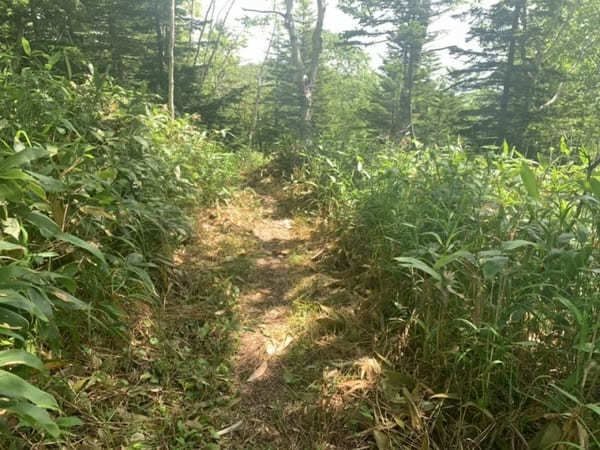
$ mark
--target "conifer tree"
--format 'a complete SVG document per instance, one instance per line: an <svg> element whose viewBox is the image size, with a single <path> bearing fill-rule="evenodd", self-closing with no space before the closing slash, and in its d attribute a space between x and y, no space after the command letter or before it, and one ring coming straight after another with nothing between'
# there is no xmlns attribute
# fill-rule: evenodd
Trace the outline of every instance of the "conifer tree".
<svg viewBox="0 0 600 450"><path fill-rule="evenodd" d="M383 67L382 93L387 91L388 98L381 97L379 102L387 116L388 127L392 136L401 140L406 134L415 139L414 118L414 93L420 70L423 66L426 44L435 37L429 28L433 21L447 10L452 1L444 0L342 0L341 5L343 10L357 19L360 27L345 34L350 43L366 45L375 42L386 42L388 50Z"/></svg>

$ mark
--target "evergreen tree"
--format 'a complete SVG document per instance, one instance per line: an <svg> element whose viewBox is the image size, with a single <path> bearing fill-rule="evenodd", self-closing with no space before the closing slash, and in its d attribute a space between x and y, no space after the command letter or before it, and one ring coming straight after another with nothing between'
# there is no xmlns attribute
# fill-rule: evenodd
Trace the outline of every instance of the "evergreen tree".
<svg viewBox="0 0 600 450"><path fill-rule="evenodd" d="M479 44L480 50L462 50L457 53L467 58L467 67L454 72L459 87L466 91L476 93L479 100L463 117L463 131L477 145L501 145L504 140L517 147L524 152L531 152L549 144L542 129L553 114L552 108L564 86L573 75L573 68L580 65L582 60L590 61L588 50L572 51L583 46L571 41L567 48L562 41L572 32L582 38L582 31L587 28L583 17L578 12L584 3L561 0L502 0L488 7L477 5L468 11L472 26L468 37Z"/></svg>
<svg viewBox="0 0 600 450"><path fill-rule="evenodd" d="M378 102L381 107L380 111L385 117L384 121L391 135L397 139L401 139L406 135L415 138L414 119L414 94L420 71L423 67L425 45L436 36L429 30L434 19L444 12L451 2L446 0L342 0L341 5L342 9L357 19L360 25L358 29L345 34L350 43L369 44L373 39L386 42L388 47L386 59L382 69L383 75L380 92L382 96Z"/></svg>
<svg viewBox="0 0 600 450"><path fill-rule="evenodd" d="M295 3L293 12L294 32L296 36L296 44L292 44L289 31L280 16L281 26L277 31L273 40L272 56L267 63L266 78L267 85L271 88L265 98L265 102L269 110L264 118L265 128L262 132L263 138L270 142L278 138L284 130L292 134L295 139L305 140L309 139L313 131L313 123L312 113L314 106L320 100L314 98L314 91L316 87L316 78L310 79L313 75L305 73L309 65L316 63L315 75L320 67L321 48L315 48L315 44L322 45L321 36L322 30L316 29L314 24L319 20L313 9L311 0L300 0ZM298 61L295 55L294 45L297 45L297 50L300 54L302 67L298 67ZM308 99L304 87L300 89L306 83L311 84ZM315 35L317 31L319 36Z"/></svg>

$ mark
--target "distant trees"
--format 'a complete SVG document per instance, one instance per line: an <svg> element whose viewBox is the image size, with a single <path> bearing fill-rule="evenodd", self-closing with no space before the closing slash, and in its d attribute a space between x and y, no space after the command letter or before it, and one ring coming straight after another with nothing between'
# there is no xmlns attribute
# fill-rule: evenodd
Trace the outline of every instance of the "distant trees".
<svg viewBox="0 0 600 450"><path fill-rule="evenodd" d="M567 124L582 114L575 105L595 101L596 95L589 96L590 92L598 92L597 79L599 38L590 27L592 23L598 24L599 1L541 0L501 0L489 6L476 5L469 10L465 18L471 20L470 39L478 43L479 50L461 50L456 53L466 58L466 66L454 73L457 89L477 96L477 102L464 113L463 131L477 145L500 145L505 140L526 152L536 151L575 131ZM563 99L570 97L570 113L564 109ZM595 68L581 79L583 67ZM585 79L586 89L576 81ZM589 114L587 119L598 123Z"/></svg>
<svg viewBox="0 0 600 450"><path fill-rule="evenodd" d="M175 87L174 82L174 68L175 62L174 51L176 39L176 23L175 19L176 11L175 0L171 0L170 21L170 29L169 52L169 74L168 97L169 109L171 121L173 121L175 117L174 92Z"/></svg>
<svg viewBox="0 0 600 450"><path fill-rule="evenodd" d="M451 0L341 0L341 6L343 10L354 17L359 22L359 28L345 33L350 44L368 45L374 41L387 43L387 53L382 70L382 77L378 95L375 100L385 113L385 120L388 134L395 139L401 139L405 136L416 138L413 115L415 106L414 102L416 82L423 76L419 73L425 66L426 54L425 45L433 39L434 35L430 30L431 23L451 5Z"/></svg>
<svg viewBox="0 0 600 450"><path fill-rule="evenodd" d="M247 10L251 12L273 14L281 16L288 40L285 46L286 50L289 54L296 92L300 100L299 123L300 134L303 141L308 142L312 141L313 125L314 96L317 83L321 56L323 49L323 30L326 7L326 0L316 0L316 17L312 17L309 3L305 1L300 2L300 13L297 14L297 0L284 0L284 11L274 10ZM278 51L283 51L284 46L279 46ZM279 54L283 59L289 56ZM301 23L301 27L298 27L297 21Z"/></svg>
<svg viewBox="0 0 600 450"><path fill-rule="evenodd" d="M93 62L97 72L108 73L124 85L146 85L150 91L160 95L166 103L171 103L170 92L171 80L180 88L171 101L181 112L198 113L208 122L215 124L222 119L221 114L227 105L239 100L240 87L227 79L230 67L238 64L237 53L242 40L227 29L226 22L236 0L77 0L41 0L25 2L18 0L0 0L0 43L18 51L22 37L27 38L33 48L51 53L62 51L79 56L72 61L74 71L87 72L87 64L78 64L77 60ZM175 30L177 38L172 44L171 30ZM171 65L171 50L175 61ZM174 16L175 28L171 25Z"/></svg>
<svg viewBox="0 0 600 450"><path fill-rule="evenodd" d="M496 148L505 141L531 155L564 139L578 146L597 147L600 111L600 0L503 0L472 2L461 8L462 20L469 24L469 48L460 49L437 44L433 25L442 17L455 13L456 0L339 0L339 7L355 19L357 27L339 36L325 30L326 0L274 0L265 11L248 10L254 20L245 20L246 29L234 31L228 26L236 0L0 0L0 48L13 51L15 67L27 64L20 42L25 37L33 49L69 56L69 65L63 57L54 68L81 78L88 74L88 62L93 63L96 72L110 74L118 83L155 93L179 113L199 114L205 126L228 130L240 143L263 146L278 142L318 143L321 138L342 134L378 137L412 145L436 143L461 135L464 142L478 148ZM259 19L270 51L260 63L240 64L239 50ZM386 50L381 67L373 69L361 47L376 42L385 43ZM463 65L449 74L440 68L437 47L450 49ZM171 30L177 32L173 46Z"/></svg>

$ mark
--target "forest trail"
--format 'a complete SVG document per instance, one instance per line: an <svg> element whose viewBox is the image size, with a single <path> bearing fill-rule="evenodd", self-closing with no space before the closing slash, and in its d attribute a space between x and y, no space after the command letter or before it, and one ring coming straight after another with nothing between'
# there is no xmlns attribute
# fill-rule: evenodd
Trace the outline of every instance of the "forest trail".
<svg viewBox="0 0 600 450"><path fill-rule="evenodd" d="M292 213L293 194L288 196L281 183L261 174L251 178L246 187L232 192L228 201L197 212L193 237L175 253L173 270L163 273L164 298L157 307L137 300L129 310L129 342L125 345L99 345L83 359L74 363L64 373L73 393L62 400L88 424L85 435L72 435L65 448L177 449L320 450L373 448L371 438L376 424L367 407L381 371L377 362L367 352L373 347L372 334L365 328L370 311L360 308L362 296L346 285L343 275L330 272L321 260L331 245L324 231L323 219Z"/></svg>
<svg viewBox="0 0 600 450"><path fill-rule="evenodd" d="M335 277L320 271L316 261L323 253L323 243L317 220L293 215L279 185L269 177L258 177L249 187L234 194L231 201L211 211L204 211L197 219L197 241L187 248L181 260L193 261L194 270L208 271L231 282L236 300L230 304L232 317L237 326L229 336L231 342L229 358L223 362L231 368L232 397L225 406L217 409L221 422L218 426L220 448L253 449L302 449L371 448L360 435L348 440L352 433L348 428L346 394L356 395L374 380L364 377L364 370L350 362L358 357L360 351L351 340L343 337L345 325L344 306L352 297ZM349 373L360 371L363 377L353 382L341 372ZM215 311L223 316L226 311Z"/></svg>

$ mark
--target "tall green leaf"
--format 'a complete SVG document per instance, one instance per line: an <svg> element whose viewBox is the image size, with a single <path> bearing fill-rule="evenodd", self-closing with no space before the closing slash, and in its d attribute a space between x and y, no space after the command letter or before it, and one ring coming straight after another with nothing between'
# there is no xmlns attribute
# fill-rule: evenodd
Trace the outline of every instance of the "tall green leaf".
<svg viewBox="0 0 600 450"><path fill-rule="evenodd" d="M41 371L45 369L39 358L28 352L22 350L12 349L10 350L0 351L0 367L10 366L17 365L23 365L31 367Z"/></svg>
<svg viewBox="0 0 600 450"><path fill-rule="evenodd" d="M443 280L441 274L427 264L422 261L415 258L409 257L397 257L393 259L399 263L403 267L419 270L428 274L437 281Z"/></svg>
<svg viewBox="0 0 600 450"><path fill-rule="evenodd" d="M31 52L31 47L29 42L26 38L22 37L21 42L23 50L27 56L31 56L32 50Z"/></svg>
<svg viewBox="0 0 600 450"><path fill-rule="evenodd" d="M20 377L12 373L0 369L0 396L9 398L10 399L24 399L41 408L59 411L59 407L55 399L52 395L37 388Z"/></svg>
<svg viewBox="0 0 600 450"><path fill-rule="evenodd" d="M24 150L6 158L2 161L0 161L1 166L3 171L10 169L21 167L26 164L49 155L46 149L38 147L31 147Z"/></svg>
<svg viewBox="0 0 600 450"><path fill-rule="evenodd" d="M522 163L520 170L520 174L523 182L525 186L526 190L530 197L536 200L539 200L539 189L535 174L531 168L525 163Z"/></svg>
<svg viewBox="0 0 600 450"><path fill-rule="evenodd" d="M57 439L60 435L60 430L58 426L45 409L24 401L17 401L19 400L9 402L5 405L0 404L6 411L16 415L20 419L22 423L44 432L48 433L52 437Z"/></svg>

